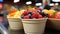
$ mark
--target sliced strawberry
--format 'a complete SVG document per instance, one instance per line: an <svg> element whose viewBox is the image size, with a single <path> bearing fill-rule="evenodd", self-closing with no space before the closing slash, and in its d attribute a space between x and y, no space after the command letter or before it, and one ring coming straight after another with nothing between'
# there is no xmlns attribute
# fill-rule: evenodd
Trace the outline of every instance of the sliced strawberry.
<svg viewBox="0 0 60 34"><path fill-rule="evenodd" d="M29 16L24 16L24 19L29 19Z"/></svg>
<svg viewBox="0 0 60 34"><path fill-rule="evenodd" d="M60 14L57 14L53 17L59 19L60 19Z"/></svg>
<svg viewBox="0 0 60 34"><path fill-rule="evenodd" d="M39 14L40 13L35 12L34 13L31 17L32 18L37 18Z"/></svg>
<svg viewBox="0 0 60 34"><path fill-rule="evenodd" d="M43 18L42 15L38 15L38 18Z"/></svg>
<svg viewBox="0 0 60 34"><path fill-rule="evenodd" d="M33 18L37 17L36 16L36 14L34 14L30 17Z"/></svg>
<svg viewBox="0 0 60 34"><path fill-rule="evenodd" d="M54 17L50 14L48 14L48 18L51 18Z"/></svg>
<svg viewBox="0 0 60 34"><path fill-rule="evenodd" d="M23 15L25 16L28 15L28 11L24 11Z"/></svg>

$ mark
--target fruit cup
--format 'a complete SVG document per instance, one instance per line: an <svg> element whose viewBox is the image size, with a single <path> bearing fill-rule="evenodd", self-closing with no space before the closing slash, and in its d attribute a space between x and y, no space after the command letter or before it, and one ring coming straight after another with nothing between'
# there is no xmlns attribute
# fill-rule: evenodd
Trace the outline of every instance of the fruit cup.
<svg viewBox="0 0 60 34"><path fill-rule="evenodd" d="M50 21L48 22L51 29L52 28L60 31L60 19L49 18L48 20Z"/></svg>
<svg viewBox="0 0 60 34"><path fill-rule="evenodd" d="M26 34L43 34L44 32L45 26L47 19L48 18L42 18L40 19L22 19L24 30Z"/></svg>
<svg viewBox="0 0 60 34"><path fill-rule="evenodd" d="M49 23L50 28L57 29L55 30L60 30L60 12L56 12L55 14L50 17L53 17L48 19L48 23L47 26Z"/></svg>
<svg viewBox="0 0 60 34"><path fill-rule="evenodd" d="M18 30L23 29L22 22L20 18L8 18L8 22L9 22L10 29L14 30Z"/></svg>

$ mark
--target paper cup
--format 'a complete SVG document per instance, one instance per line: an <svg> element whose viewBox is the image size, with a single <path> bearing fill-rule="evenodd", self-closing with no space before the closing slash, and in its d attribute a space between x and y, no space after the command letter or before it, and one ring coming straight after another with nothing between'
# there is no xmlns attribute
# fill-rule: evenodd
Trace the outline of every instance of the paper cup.
<svg viewBox="0 0 60 34"><path fill-rule="evenodd" d="M60 19L49 18L48 21L49 19L49 25L52 25L50 27L57 30L60 30Z"/></svg>
<svg viewBox="0 0 60 34"><path fill-rule="evenodd" d="M41 19L22 19L24 30L26 34L43 34L44 32L45 26L47 19L43 18Z"/></svg>
<svg viewBox="0 0 60 34"><path fill-rule="evenodd" d="M10 29L17 30L23 29L22 22L20 18L8 18Z"/></svg>

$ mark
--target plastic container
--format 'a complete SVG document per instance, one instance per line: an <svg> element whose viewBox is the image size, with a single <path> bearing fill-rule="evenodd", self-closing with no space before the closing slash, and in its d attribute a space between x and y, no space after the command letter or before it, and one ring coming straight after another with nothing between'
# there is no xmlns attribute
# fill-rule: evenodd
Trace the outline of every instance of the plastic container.
<svg viewBox="0 0 60 34"><path fill-rule="evenodd" d="M24 30L26 34L43 34L44 32L45 26L47 19L45 18L41 18L43 19L22 19Z"/></svg>
<svg viewBox="0 0 60 34"><path fill-rule="evenodd" d="M58 30L60 30L60 19L49 18L48 21L49 19L49 23L48 23L51 28Z"/></svg>
<svg viewBox="0 0 60 34"><path fill-rule="evenodd" d="M23 27L22 22L20 18L8 18L10 29L14 30L18 30L23 29Z"/></svg>

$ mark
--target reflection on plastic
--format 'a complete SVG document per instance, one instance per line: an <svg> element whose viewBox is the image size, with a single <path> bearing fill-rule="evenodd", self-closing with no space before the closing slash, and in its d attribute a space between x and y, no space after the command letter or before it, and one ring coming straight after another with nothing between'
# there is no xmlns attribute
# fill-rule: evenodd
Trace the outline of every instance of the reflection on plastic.
<svg viewBox="0 0 60 34"><path fill-rule="evenodd" d="M10 34L7 29L6 29L2 23L0 23L0 33L3 34Z"/></svg>

